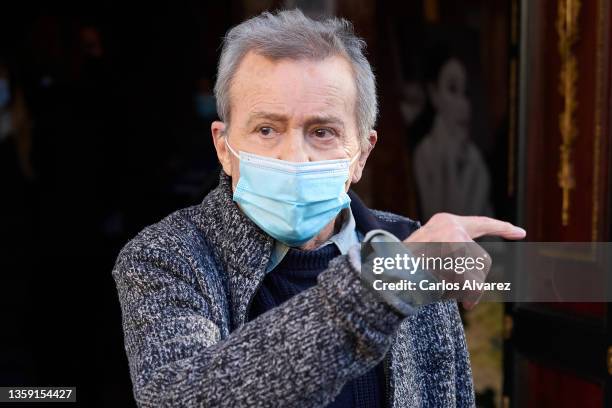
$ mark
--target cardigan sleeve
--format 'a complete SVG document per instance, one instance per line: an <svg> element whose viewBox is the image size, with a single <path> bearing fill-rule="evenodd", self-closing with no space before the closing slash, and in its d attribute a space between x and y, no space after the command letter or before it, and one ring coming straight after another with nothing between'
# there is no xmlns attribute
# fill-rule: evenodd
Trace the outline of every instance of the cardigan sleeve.
<svg viewBox="0 0 612 408"><path fill-rule="evenodd" d="M206 291L194 278L189 266L176 252L128 248L123 250L113 271L122 309L125 343L136 402L140 407L163 406L199 406L230 407L253 406L316 407L325 406L338 394L344 384L375 366L384 356L392 342L393 335L403 318L385 304L379 301L360 283L358 274L345 255L335 258L319 277L318 284L242 326L222 339L210 311L212 306Z"/></svg>

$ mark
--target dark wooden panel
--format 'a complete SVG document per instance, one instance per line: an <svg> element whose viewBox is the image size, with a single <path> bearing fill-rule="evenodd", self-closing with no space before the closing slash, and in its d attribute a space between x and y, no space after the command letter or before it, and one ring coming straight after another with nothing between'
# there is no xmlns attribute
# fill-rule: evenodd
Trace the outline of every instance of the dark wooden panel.
<svg viewBox="0 0 612 408"><path fill-rule="evenodd" d="M520 378L519 382L522 388L536 390L537 392L515 402L514 406L524 408L597 408L603 406L603 394L600 386L577 377L570 372L555 370L528 360L519 360L518 371Z"/></svg>
<svg viewBox="0 0 612 408"><path fill-rule="evenodd" d="M578 23L578 39L571 52L576 59L576 78L572 85L559 92L562 87L560 75L564 60L560 57L558 19L559 1L547 0L537 3L538 24L527 63L530 77L528 95L529 110L527 122L527 179L526 210L529 239L533 241L577 241L604 240L608 239L609 205L608 197L609 149L610 76L609 62L610 54L609 1L604 0L568 2L575 5L580 4ZM573 170L574 188L569 191L569 205L567 225L562 224L563 192L559 181L560 161L560 148L562 141L560 118L566 107L566 103L576 104L570 125L578 131L571 147L570 163Z"/></svg>
<svg viewBox="0 0 612 408"><path fill-rule="evenodd" d="M527 358L553 368L568 371L589 381L602 384L608 376L606 364L607 343L606 328L602 321L569 316L542 308L538 310L521 308L515 311L512 341L515 351Z"/></svg>

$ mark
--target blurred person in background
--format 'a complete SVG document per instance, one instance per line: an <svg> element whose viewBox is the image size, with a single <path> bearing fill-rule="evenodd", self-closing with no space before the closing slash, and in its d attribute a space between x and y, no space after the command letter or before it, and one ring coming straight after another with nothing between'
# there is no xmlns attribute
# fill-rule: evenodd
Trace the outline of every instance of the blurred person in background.
<svg viewBox="0 0 612 408"><path fill-rule="evenodd" d="M413 164L420 202L420 213L425 221L437 212L448 211L463 215L492 215L492 208L490 204L490 178L489 171L478 148L470 138L471 104L466 94L468 85L466 68L459 58L455 57L444 46L436 46L431 52L426 73L426 88L429 107L423 114L428 114L431 118L430 126L422 140L416 146L413 157Z"/></svg>
<svg viewBox="0 0 612 408"><path fill-rule="evenodd" d="M217 184L219 167L214 147L208 139L202 137L202 132L208 132L212 121L217 120L216 100L213 91L213 82L209 76L202 76L196 80L193 96L193 114L184 119L185 124L179 127L177 138L179 141L177 151L172 160L173 171L176 175L173 180L172 187L175 196L180 198L182 202L194 203L199 202Z"/></svg>
<svg viewBox="0 0 612 408"><path fill-rule="evenodd" d="M194 102L195 110L199 118L205 122L209 123L217 118L216 101L213 91L212 81L206 77L202 77L197 81L196 90L194 97Z"/></svg>

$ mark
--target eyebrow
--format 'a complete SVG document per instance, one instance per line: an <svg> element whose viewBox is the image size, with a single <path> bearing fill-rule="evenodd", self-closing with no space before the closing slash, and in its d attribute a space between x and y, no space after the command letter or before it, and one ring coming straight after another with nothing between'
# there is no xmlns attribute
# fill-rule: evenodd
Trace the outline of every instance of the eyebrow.
<svg viewBox="0 0 612 408"><path fill-rule="evenodd" d="M276 113L257 111L250 114L247 124L249 127L253 121L260 119L265 119L270 120L276 122L286 122L288 118L286 115Z"/></svg>
<svg viewBox="0 0 612 408"><path fill-rule="evenodd" d="M307 119L304 125L305 128L309 127L316 124L321 124L323 125L328 124L333 125L337 125L343 128L344 127L344 123L341 119L331 115L326 115L324 116L314 116Z"/></svg>
<svg viewBox="0 0 612 408"><path fill-rule="evenodd" d="M339 126L344 127L344 121L337 117L332 115L317 115L308 118L305 122L304 125L305 128L309 127L315 124L334 124ZM288 121L288 116L283 114L268 112L256 111L251 114L247 123L247 127L251 125L253 121L260 119L265 119L276 122L284 122Z"/></svg>

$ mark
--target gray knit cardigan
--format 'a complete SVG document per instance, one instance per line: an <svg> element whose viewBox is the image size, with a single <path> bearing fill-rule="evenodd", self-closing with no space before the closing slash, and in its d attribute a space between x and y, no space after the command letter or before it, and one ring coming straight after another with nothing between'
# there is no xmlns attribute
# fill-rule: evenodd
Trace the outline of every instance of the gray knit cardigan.
<svg viewBox="0 0 612 408"><path fill-rule="evenodd" d="M318 279L318 284L251 321L246 322L249 304L264 276L274 241L243 215L232 200L230 179L221 172L220 183L199 205L177 211L158 223L146 228L127 244L120 253L113 272L121 304L125 342L135 399L139 406L234 407L321 407L333 400L346 382L365 373L386 357L389 404L395 407L473 407L474 399L471 369L462 325L455 301L441 301L420 308L417 314L405 318L380 301L360 281L352 260L346 255L336 257ZM375 216L399 222L407 219L388 213L374 212Z"/></svg>

